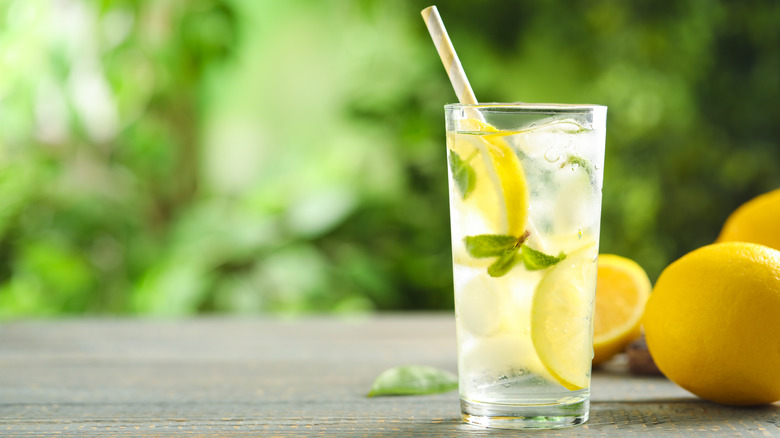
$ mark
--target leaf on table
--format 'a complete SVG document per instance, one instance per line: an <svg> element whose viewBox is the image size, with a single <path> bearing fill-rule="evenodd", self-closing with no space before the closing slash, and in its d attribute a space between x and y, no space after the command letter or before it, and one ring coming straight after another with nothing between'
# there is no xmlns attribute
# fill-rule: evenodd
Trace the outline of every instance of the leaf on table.
<svg viewBox="0 0 780 438"><path fill-rule="evenodd" d="M413 365L395 367L387 370L380 374L374 382L367 396L370 397L388 395L420 395L447 392L458 388L458 377L450 372L429 366Z"/></svg>

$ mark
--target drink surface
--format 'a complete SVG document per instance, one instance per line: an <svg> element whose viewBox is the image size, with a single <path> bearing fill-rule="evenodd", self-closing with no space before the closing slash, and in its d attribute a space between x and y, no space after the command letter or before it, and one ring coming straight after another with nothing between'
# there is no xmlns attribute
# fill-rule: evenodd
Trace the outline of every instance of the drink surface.
<svg viewBox="0 0 780 438"><path fill-rule="evenodd" d="M478 403L541 405L576 403L588 398L592 352L592 316L600 219L604 129L594 129L586 116L561 114L545 116L527 126L502 131L478 119L465 117L448 124L447 138L454 279L457 324L460 391L462 400Z"/></svg>

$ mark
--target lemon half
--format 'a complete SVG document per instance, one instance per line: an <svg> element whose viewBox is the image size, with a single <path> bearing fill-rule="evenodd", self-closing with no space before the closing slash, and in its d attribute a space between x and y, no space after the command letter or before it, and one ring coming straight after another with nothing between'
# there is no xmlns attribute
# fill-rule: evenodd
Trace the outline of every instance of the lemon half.
<svg viewBox="0 0 780 438"><path fill-rule="evenodd" d="M598 364L606 361L618 353L622 352L629 343L640 336L640 323L651 288L651 283L643 268L632 260L612 254L601 254L598 258L598 268L594 320L594 352L593 365Z"/></svg>

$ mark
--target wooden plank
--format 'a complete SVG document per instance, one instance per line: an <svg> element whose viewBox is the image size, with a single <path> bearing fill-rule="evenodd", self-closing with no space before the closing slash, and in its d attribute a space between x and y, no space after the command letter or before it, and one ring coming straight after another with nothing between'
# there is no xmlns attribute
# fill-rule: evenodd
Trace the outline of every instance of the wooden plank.
<svg viewBox="0 0 780 438"><path fill-rule="evenodd" d="M53 434L69 436L215 436L436 436L485 435L488 431L463 424L460 420L456 392L431 396L371 398L364 396L374 378L384 369L399 364L425 364L456 371L453 315L406 314L347 319L308 317L300 320L267 318L255 319L217 318L170 321L134 319L25 321L0 324L0 436L37 436ZM624 358L594 372L591 421L578 428L534 433L549 436L780 436L780 406L776 404L757 408L733 408L699 400L662 377L636 377L628 375ZM491 436L518 435L511 431L489 431Z"/></svg>

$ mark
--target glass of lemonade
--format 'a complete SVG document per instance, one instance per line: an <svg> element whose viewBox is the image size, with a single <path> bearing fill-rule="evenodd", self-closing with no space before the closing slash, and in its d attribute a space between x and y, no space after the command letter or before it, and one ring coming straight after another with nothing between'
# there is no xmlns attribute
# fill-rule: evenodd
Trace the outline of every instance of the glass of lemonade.
<svg viewBox="0 0 780 438"><path fill-rule="evenodd" d="M500 428L542 428L565 427L583 423L588 419L595 286L600 224L601 199L607 107L595 105L519 104L452 104L445 106L458 358L460 400L463 419L472 424Z"/></svg>

